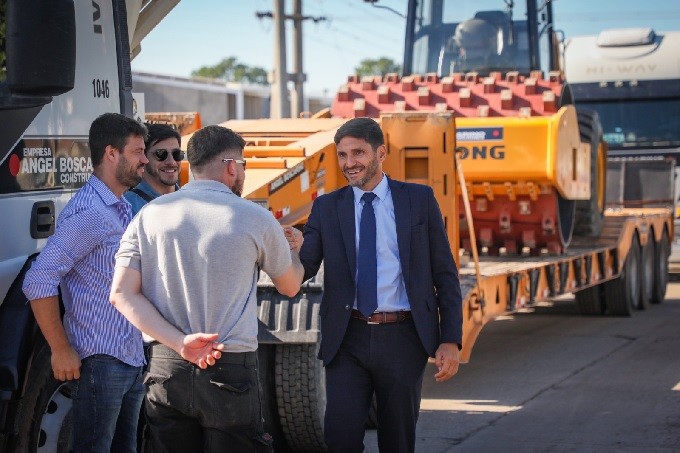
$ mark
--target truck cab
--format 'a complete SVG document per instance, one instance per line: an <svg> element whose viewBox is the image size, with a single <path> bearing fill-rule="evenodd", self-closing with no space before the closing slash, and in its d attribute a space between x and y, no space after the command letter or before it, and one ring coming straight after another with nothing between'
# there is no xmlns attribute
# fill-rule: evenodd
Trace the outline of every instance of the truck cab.
<svg viewBox="0 0 680 453"><path fill-rule="evenodd" d="M605 29L597 35L579 36L567 39L564 44L564 62L565 74L576 103L599 113L603 129L603 137L609 148L608 200L613 207L675 206L675 217L679 216L680 182L677 165L680 154L680 58L676 50L680 44L680 31L659 31L648 28ZM669 167L676 167L675 183L667 177Z"/></svg>

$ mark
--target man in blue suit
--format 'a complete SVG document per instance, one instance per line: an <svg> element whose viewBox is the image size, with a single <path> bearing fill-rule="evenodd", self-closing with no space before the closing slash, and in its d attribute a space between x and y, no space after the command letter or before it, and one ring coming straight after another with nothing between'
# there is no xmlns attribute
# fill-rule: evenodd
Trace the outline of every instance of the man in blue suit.
<svg viewBox="0 0 680 453"><path fill-rule="evenodd" d="M440 210L431 188L423 185L393 181L382 172L382 165L387 153L382 132L377 122L369 118L354 118L340 127L335 136L339 166L350 185L316 199L304 231L304 241L300 253L306 279L316 275L323 259L324 265L324 293L320 311L322 339L319 354L326 371L327 406L324 427L325 440L330 452L362 452L365 426L373 392L377 398L379 447L382 452L413 452L423 376L428 357L434 357L438 371L434 376L437 381L445 381L457 373L462 335L462 301L457 271L445 230Z"/></svg>

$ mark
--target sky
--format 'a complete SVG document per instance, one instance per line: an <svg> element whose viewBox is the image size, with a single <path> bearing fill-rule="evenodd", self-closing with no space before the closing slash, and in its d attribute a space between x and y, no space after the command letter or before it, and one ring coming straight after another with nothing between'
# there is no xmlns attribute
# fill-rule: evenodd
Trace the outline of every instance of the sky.
<svg viewBox="0 0 680 453"><path fill-rule="evenodd" d="M132 62L133 71L187 77L199 67L213 65L228 57L236 57L240 63L272 70L274 63L274 28L272 18L256 18L256 12L273 11L274 0L182 0L144 40L141 52ZM326 20L306 20L303 25L303 62L306 75L305 95L332 96L363 59L391 58L399 64L403 59L403 39L405 19L386 9L373 6L364 0L302 0L303 15ZM658 31L680 29L680 0L554 0L553 12L556 28L563 31L566 37L587 34L597 34L601 29L617 27L652 27ZM381 0L376 3L406 15L406 0ZM292 72L292 24L287 20L288 70ZM286 0L286 14L292 14L293 0ZM503 3L499 0L497 9L503 9Z"/></svg>

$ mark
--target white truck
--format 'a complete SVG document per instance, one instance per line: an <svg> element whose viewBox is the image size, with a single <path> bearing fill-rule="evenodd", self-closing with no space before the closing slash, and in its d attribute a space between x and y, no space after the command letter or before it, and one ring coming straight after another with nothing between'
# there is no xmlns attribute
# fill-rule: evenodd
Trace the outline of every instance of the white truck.
<svg viewBox="0 0 680 453"><path fill-rule="evenodd" d="M580 36L567 39L564 44L564 66L566 81L570 85L576 106L598 112L603 129L603 137L609 146L607 201L610 207L647 207L671 205L678 217L678 198L680 194L680 179L676 170L675 179L667 168L676 166L680 154L680 55L677 50L680 45L680 31L658 32L650 28L606 29L595 36Z"/></svg>
<svg viewBox="0 0 680 453"><path fill-rule="evenodd" d="M92 169L87 139L90 122L100 114L107 112L133 113L130 56L139 51L139 42L179 1L104 0L0 0L0 229L2 236L0 243L0 451L68 451L70 398L66 387L52 378L49 350L41 336L21 289L24 274L53 231L56 217L75 192L86 182Z"/></svg>

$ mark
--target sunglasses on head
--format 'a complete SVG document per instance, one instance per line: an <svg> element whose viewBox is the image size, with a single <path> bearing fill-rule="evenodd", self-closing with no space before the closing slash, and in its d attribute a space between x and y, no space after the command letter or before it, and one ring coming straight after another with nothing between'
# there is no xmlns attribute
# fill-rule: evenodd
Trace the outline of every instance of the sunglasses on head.
<svg viewBox="0 0 680 453"><path fill-rule="evenodd" d="M165 161L167 158L169 153L171 153L173 159L178 162L184 159L185 154L183 150L177 148L172 150L162 149L157 149L153 151L155 158L159 161Z"/></svg>

